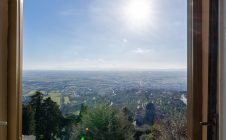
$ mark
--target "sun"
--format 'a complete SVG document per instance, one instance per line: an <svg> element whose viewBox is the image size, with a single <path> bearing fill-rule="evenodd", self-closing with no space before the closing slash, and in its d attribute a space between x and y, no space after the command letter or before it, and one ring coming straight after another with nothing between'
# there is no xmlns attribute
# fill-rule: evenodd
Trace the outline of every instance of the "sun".
<svg viewBox="0 0 226 140"><path fill-rule="evenodd" d="M152 17L152 9L150 0L128 0L128 1L125 5L124 10L123 8L124 18L125 18L127 23L131 25L129 26L142 27L143 27L147 25L150 21Z"/></svg>

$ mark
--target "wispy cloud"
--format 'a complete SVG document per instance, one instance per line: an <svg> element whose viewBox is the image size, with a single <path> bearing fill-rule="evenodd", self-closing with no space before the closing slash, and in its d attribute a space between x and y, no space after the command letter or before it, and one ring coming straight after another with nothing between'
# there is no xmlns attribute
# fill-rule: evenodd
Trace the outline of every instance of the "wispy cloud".
<svg viewBox="0 0 226 140"><path fill-rule="evenodd" d="M132 53L141 54L149 53L150 51L150 49L149 49L135 48L137 49L133 50L132 49Z"/></svg>
<svg viewBox="0 0 226 140"><path fill-rule="evenodd" d="M127 43L128 41L125 37L123 40L124 43Z"/></svg>
<svg viewBox="0 0 226 140"><path fill-rule="evenodd" d="M25 2L24 11L25 24L30 26L25 26L24 39L24 63L23 68L28 69L103 69L118 68L127 69L131 68L150 69L186 68L186 64L187 20L186 1L176 0L168 1L160 0L151 0L153 4L150 9L150 14L146 15L145 13L132 11L137 8L136 4L132 4L132 8L129 3L134 0L115 0L111 1L99 0L78 0L60 1L53 4L54 0L34 0ZM147 19L140 23L139 17L144 13ZM52 7L44 6L43 1L48 5ZM37 5L43 9L36 8ZM177 5L181 5L179 8Z"/></svg>

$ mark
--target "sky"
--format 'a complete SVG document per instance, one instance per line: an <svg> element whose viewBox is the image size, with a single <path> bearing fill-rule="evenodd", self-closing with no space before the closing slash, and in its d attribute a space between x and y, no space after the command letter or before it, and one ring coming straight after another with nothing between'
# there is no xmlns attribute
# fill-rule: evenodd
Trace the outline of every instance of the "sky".
<svg viewBox="0 0 226 140"><path fill-rule="evenodd" d="M187 0L24 0L23 33L23 70L113 70L128 70L139 69L143 70L156 69L186 69L187 65Z"/></svg>

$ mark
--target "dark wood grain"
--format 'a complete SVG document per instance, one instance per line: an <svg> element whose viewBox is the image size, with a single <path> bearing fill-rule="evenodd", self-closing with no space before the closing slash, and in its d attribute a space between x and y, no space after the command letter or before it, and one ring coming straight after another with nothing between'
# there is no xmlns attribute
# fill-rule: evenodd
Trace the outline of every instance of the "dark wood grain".
<svg viewBox="0 0 226 140"><path fill-rule="evenodd" d="M209 20L209 71L208 76L209 80L208 91L208 123L211 125L208 125L208 140L217 140L218 128L218 124L217 105L217 93L218 67L218 56L219 34L218 30L219 26L219 0L210 0Z"/></svg>
<svg viewBox="0 0 226 140"><path fill-rule="evenodd" d="M202 128L200 124L202 120L202 85L203 87L202 81L203 83L202 74L202 49L203 43L202 39L203 37L202 26L203 28L202 19L203 14L202 11L202 0L190 0L188 7L188 60L188 135L190 140L202 140Z"/></svg>

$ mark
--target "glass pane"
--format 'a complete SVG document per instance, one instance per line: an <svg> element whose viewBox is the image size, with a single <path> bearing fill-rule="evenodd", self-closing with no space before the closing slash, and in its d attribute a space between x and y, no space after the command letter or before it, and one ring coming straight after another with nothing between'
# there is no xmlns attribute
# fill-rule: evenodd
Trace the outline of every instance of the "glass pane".
<svg viewBox="0 0 226 140"><path fill-rule="evenodd" d="M24 13L23 82L23 135L32 135L38 139L67 139L106 140L138 140L161 139L166 140L187 139L187 123L186 118L187 98L187 1L183 0L113 0L69 0L65 1L59 0L24 0Z"/></svg>

